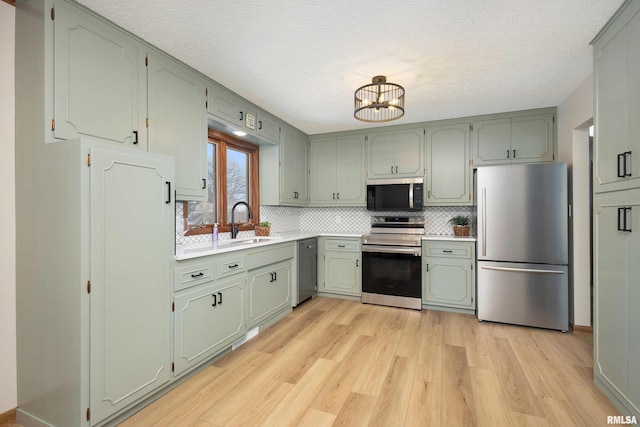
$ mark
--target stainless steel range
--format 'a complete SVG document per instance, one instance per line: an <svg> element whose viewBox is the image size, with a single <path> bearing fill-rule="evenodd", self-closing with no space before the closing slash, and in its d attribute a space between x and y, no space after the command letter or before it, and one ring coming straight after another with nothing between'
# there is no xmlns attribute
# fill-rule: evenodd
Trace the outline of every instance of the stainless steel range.
<svg viewBox="0 0 640 427"><path fill-rule="evenodd" d="M368 303L421 310L422 306L421 296L422 292L421 253L421 238L424 234L424 218L415 216L405 217L372 217L371 233L362 237L363 266L362 271L362 303Z"/></svg>

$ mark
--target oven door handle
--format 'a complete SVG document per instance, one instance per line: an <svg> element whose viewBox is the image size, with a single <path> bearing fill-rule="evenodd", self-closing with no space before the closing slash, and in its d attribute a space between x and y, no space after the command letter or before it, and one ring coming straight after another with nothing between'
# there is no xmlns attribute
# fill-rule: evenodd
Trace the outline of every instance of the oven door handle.
<svg viewBox="0 0 640 427"><path fill-rule="evenodd" d="M362 252L377 253L381 253L404 254L408 255L421 256L421 247L403 247L395 246L373 245L362 245Z"/></svg>

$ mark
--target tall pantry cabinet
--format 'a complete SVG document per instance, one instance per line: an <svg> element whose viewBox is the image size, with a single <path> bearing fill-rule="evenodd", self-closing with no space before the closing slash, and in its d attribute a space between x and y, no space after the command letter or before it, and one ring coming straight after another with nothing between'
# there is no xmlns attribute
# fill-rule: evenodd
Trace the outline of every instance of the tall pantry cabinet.
<svg viewBox="0 0 640 427"><path fill-rule="evenodd" d="M68 2L27 0L16 3L16 50L23 53L16 56L16 132L16 229L18 422L23 425L100 426L171 381L172 320L171 285L175 214L175 186L173 157L147 152L146 131L140 127L147 108L146 82L141 43L115 27ZM97 81L102 86L90 90Z"/></svg>
<svg viewBox="0 0 640 427"><path fill-rule="evenodd" d="M636 263L640 253L640 140L640 47L640 0L627 0L594 41L595 119L594 173L594 282L595 286L594 309L594 378L597 385L607 394L623 413L640 417L640 329L640 316L636 306L640 298L640 269Z"/></svg>

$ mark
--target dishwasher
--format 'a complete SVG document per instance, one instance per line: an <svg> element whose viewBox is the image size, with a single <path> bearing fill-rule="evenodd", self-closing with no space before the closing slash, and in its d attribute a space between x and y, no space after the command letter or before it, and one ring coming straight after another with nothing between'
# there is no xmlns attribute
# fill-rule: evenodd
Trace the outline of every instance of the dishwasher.
<svg viewBox="0 0 640 427"><path fill-rule="evenodd" d="M310 238L298 241L298 254L297 277L298 290L297 305L308 299L317 295L317 238Z"/></svg>

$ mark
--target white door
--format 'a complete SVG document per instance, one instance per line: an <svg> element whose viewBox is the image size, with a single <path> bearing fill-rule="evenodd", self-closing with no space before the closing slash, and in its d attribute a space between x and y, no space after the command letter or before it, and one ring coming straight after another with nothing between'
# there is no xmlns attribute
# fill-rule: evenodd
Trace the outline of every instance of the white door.
<svg viewBox="0 0 640 427"><path fill-rule="evenodd" d="M90 352L90 391L91 425L95 424L154 390L169 380L171 373L171 259L173 251L172 234L174 217L173 188L173 165L167 157L140 153L127 154L94 148L91 152L92 163L90 172L91 234Z"/></svg>

